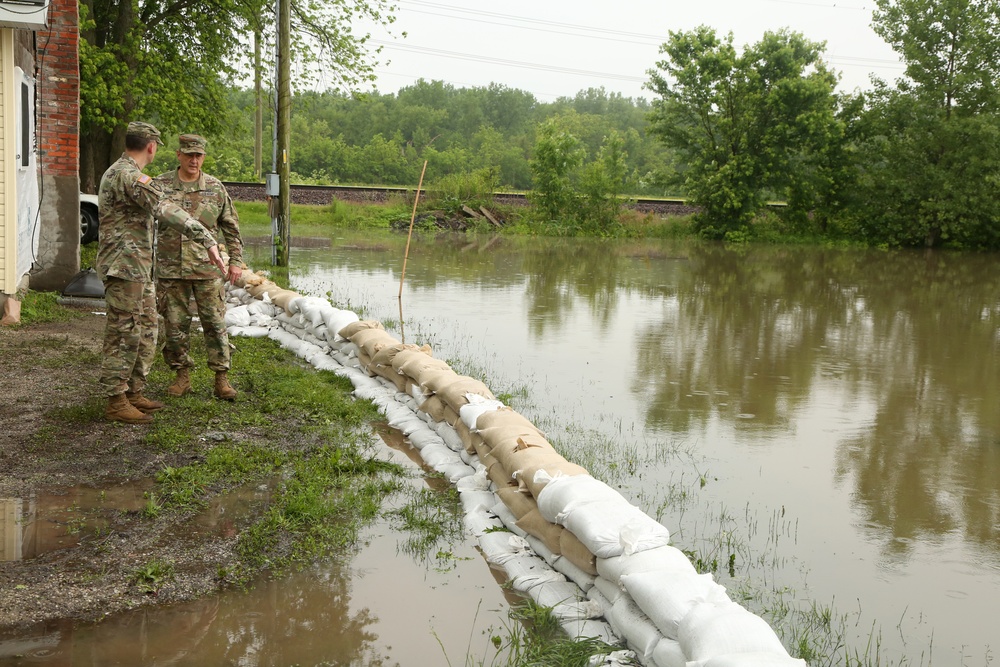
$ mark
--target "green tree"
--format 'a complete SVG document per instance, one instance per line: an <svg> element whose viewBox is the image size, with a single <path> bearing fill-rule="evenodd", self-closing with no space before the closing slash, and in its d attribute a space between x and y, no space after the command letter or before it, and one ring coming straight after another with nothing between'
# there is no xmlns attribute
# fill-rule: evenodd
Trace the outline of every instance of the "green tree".
<svg viewBox="0 0 1000 667"><path fill-rule="evenodd" d="M585 159L586 153L575 136L560 127L556 120L549 120L541 126L535 147L534 156L530 163L534 181L534 189L529 195L530 200L550 222L558 222L574 209L576 172Z"/></svg>
<svg viewBox="0 0 1000 667"><path fill-rule="evenodd" d="M204 0L198 3L157 0L82 0L80 54L81 84L81 135L88 139L81 143L81 180L84 188L93 191L103 171L123 151L126 122L140 119L154 122L165 132L196 130L207 135L237 128L225 126L228 99L226 85L250 66L247 54L254 50L245 38L257 32L273 34L273 6L258 0ZM293 4L293 52L300 86L333 75L329 84L349 88L374 79L372 61L379 51L367 47L369 35L355 35L350 26L363 19L385 26L392 22L395 7L384 0L365 0L361 2L296 0Z"/></svg>
<svg viewBox="0 0 1000 667"><path fill-rule="evenodd" d="M1000 177L1000 0L878 0L873 27L901 56L906 66L905 74L893 88L878 79L860 115L855 141L860 162L858 195L850 211L860 234L870 242L896 246L1000 248L1000 202L996 195Z"/></svg>
<svg viewBox="0 0 1000 667"><path fill-rule="evenodd" d="M791 31L767 32L761 41L738 54L731 33L723 40L710 28L703 26L688 32L673 32L659 52L667 57L657 63L647 87L658 95L650 115L650 131L676 152L685 168L679 172L685 193L702 210L695 218L696 227L705 236L717 238L748 227L770 197L789 198L797 204L813 203L821 193L804 196L802 177L795 171L815 164L837 136L835 77L820 60L822 45ZM808 181L813 189L822 186L822 179Z"/></svg>

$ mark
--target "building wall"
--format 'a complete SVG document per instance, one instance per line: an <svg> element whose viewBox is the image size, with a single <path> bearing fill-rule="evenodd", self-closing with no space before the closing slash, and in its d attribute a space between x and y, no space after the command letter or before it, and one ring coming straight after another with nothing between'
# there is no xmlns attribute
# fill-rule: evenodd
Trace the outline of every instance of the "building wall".
<svg viewBox="0 0 1000 667"><path fill-rule="evenodd" d="M80 269L79 166L79 17L77 0L51 0L48 29L36 31L35 38L36 61L38 65L36 87L37 113L37 133L41 196L40 207L41 224L37 268L30 276L32 289L61 291Z"/></svg>
<svg viewBox="0 0 1000 667"><path fill-rule="evenodd" d="M13 30L0 28L0 301L4 294L12 294L16 291L19 276L16 275L16 235L17 231L16 204L13 191L15 158L12 154L14 150L12 143L14 112L11 91L11 82L14 70L13 55Z"/></svg>

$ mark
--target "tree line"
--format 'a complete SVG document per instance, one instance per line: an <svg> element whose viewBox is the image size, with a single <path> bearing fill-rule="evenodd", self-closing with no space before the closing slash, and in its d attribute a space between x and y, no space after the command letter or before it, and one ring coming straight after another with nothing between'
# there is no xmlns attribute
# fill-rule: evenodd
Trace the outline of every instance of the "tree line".
<svg viewBox="0 0 1000 667"><path fill-rule="evenodd" d="M485 188L528 191L537 217L577 231L607 232L618 224L621 205L630 196L679 196L699 207L691 226L702 237L735 241L778 235L847 240L893 247L1000 249L1000 0L876 0L872 27L900 54L906 73L894 83L873 79L870 90L836 93L837 75L823 61L823 45L787 29L765 33L759 42L741 47L709 27L670 33L649 73L650 100L627 98L595 87L551 103L540 103L531 93L497 84L479 88L456 88L443 82L420 80L394 94L298 90L293 99L290 164L296 182L415 185L426 160L429 182L473 178ZM259 180L261 158L255 158L254 118L261 103L254 89L225 78L228 71L206 56L186 98L175 95L157 109L155 96L142 98L147 119L165 121L167 131L201 131L212 139L206 170L226 180ZM97 89L105 77L93 74L97 58L114 59L107 49L81 47L82 90ZM99 109L100 97L81 93L85 116L101 127L120 127L121 109ZM341 45L341 68L369 75L360 37L352 49ZM261 126L264 156L270 156L270 113ZM176 104L211 104L185 116ZM374 17L384 6L368 4ZM331 26L344 17L327 16Z"/></svg>

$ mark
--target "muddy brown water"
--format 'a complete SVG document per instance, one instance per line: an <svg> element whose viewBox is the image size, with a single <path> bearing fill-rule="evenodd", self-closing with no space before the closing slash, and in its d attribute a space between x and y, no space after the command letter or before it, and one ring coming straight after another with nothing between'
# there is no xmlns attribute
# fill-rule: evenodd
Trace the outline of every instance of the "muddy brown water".
<svg viewBox="0 0 1000 667"><path fill-rule="evenodd" d="M848 641L864 656L869 639L879 647L879 664L989 665L1000 645L1000 279L998 255L791 248L725 248L717 245L417 235L409 248L402 299L398 298L406 236L337 232L328 248L292 248L292 287L380 321L405 342L427 343L460 372L477 375L543 429L568 458L585 466L670 528L675 544L719 565L715 576L732 592L757 589L764 608L778 600L794 608L829 607L848 624ZM82 627L57 626L20 641L41 664L295 664L418 665L466 664L466 654L490 664L490 635L504 627L509 600L470 540L455 545L444 569L401 552L403 537L382 523L372 528L355 560L342 566L320 566L241 593ZM266 264L270 251L254 247L251 264Z"/></svg>

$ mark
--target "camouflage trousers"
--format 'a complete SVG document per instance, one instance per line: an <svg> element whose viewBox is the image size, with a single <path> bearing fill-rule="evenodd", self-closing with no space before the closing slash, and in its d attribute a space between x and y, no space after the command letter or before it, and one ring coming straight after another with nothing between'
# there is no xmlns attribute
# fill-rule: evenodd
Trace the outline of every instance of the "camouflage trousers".
<svg viewBox="0 0 1000 667"><path fill-rule="evenodd" d="M107 316L100 376L100 384L106 396L113 396L127 392L140 392L145 386L147 376L155 358L157 335L157 319L155 289L153 282L136 282L110 277L105 280L105 295Z"/></svg>
<svg viewBox="0 0 1000 667"><path fill-rule="evenodd" d="M169 367L174 371L184 368L191 368L196 365L190 355L190 333L192 320L191 301L193 300L203 329L207 355L208 367L214 371L228 371L230 367L230 348L224 320L226 310L224 296L224 281L220 278L196 280L174 279L157 279L158 310L163 319L163 357Z"/></svg>

